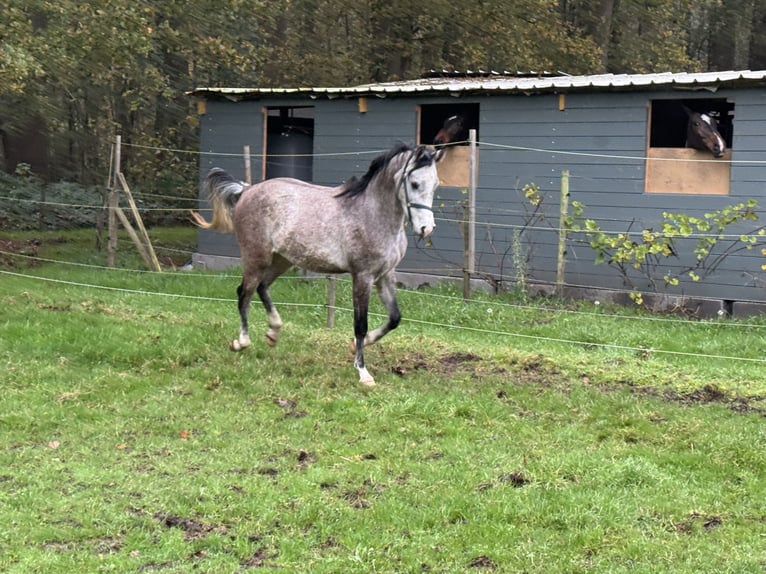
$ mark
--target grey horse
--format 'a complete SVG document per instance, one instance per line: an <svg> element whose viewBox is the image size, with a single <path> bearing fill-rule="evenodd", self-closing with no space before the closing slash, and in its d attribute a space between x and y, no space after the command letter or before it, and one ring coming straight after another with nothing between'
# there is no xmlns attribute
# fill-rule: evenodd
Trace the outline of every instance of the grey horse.
<svg viewBox="0 0 766 574"><path fill-rule="evenodd" d="M430 147L399 144L388 152L375 158L362 178L353 177L339 187L325 187L290 178L274 178L250 186L233 178L221 169L212 168L203 183L213 211L212 221L208 222L197 213L192 214L196 224L203 228L224 232L234 231L240 248L244 277L237 291L240 322L239 336L230 345L236 352L251 345L248 329L248 311L254 292L258 293L268 315L267 341L271 346L277 343L282 322L269 294L269 286L282 274L294 266L324 274L350 273L353 285L355 349L354 363L363 385L372 386L376 383L365 366L363 349L397 327L401 318L396 298L395 269L405 254L407 246L406 223L421 237L430 236L435 226L432 203L439 182L436 165L442 154ZM368 307L373 284L388 313L387 322L368 333Z"/></svg>

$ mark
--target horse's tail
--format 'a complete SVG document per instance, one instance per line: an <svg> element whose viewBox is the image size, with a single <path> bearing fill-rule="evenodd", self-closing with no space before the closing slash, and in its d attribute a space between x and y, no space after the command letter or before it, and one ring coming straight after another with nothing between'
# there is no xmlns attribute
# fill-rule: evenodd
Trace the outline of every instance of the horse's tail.
<svg viewBox="0 0 766 574"><path fill-rule="evenodd" d="M202 216L195 212L191 213L193 221L196 225L204 229L210 229L222 232L233 232L231 213L233 208L247 184L235 179L223 170L219 168L212 168L207 175L203 183L203 187L213 211L213 217L211 222L207 222Z"/></svg>

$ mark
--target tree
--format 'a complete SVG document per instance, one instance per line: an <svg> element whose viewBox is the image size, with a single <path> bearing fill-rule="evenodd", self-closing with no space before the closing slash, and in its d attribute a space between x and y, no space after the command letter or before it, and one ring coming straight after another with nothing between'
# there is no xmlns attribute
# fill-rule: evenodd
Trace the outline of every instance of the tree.
<svg viewBox="0 0 766 574"><path fill-rule="evenodd" d="M42 118L52 148L51 177L76 179L85 182L103 182L108 168L110 145L115 133L121 133L126 143L157 147L196 146L196 118L184 93L199 83L231 82L238 84L260 65L260 56L266 53L264 35L258 35L260 20L238 18L239 13L262 15L266 0L195 0L191 2L143 0L124 1L94 0L85 3L72 0L11 0L0 9L0 41L3 48L0 73L16 80L3 83L0 95L0 125L6 133L24 132L34 118ZM149 149L128 147L124 155L126 171L140 164L136 172L155 178L174 171L163 168L164 158Z"/></svg>
<svg viewBox="0 0 766 574"><path fill-rule="evenodd" d="M85 183L105 181L114 134L120 133L125 143L124 167L132 181L155 185L184 185L196 168L196 157L160 152L157 148L194 149L198 142L196 113L186 92L198 86L289 86L346 85L417 78L430 69L585 73L674 71L766 66L766 6L761 0L478 0L474 2L389 0L61 0L6 0L0 4L0 168L12 170L21 152L36 154L33 169L47 178L76 180Z"/></svg>

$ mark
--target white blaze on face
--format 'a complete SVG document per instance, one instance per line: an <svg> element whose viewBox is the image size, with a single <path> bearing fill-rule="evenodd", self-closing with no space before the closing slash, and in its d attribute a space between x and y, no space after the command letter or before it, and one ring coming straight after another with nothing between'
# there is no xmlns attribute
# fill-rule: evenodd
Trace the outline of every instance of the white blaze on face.
<svg viewBox="0 0 766 574"><path fill-rule="evenodd" d="M420 204L428 207L432 207L434 193L439 183L438 176L435 164L430 165L416 170L411 173L406 184L409 200L413 204ZM424 209L410 205L409 212L412 218L411 222L414 232L423 237L429 236L433 231L435 224L433 212L429 209Z"/></svg>
<svg viewBox="0 0 766 574"><path fill-rule="evenodd" d="M726 149L725 143L721 136L717 132L716 127L711 117L706 114L700 114L700 118L711 127L715 134L719 147L722 152Z"/></svg>

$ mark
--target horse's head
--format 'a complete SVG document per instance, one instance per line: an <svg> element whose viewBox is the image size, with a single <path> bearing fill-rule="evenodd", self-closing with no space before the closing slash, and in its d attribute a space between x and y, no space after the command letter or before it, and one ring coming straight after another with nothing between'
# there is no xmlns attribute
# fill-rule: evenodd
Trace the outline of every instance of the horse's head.
<svg viewBox="0 0 766 574"><path fill-rule="evenodd" d="M407 214L413 229L420 237L426 237L431 234L435 226L434 217L432 207L434 195L439 183L439 179L435 163L443 156L431 147L419 145L408 153L410 154L402 170L400 182L401 198L405 205Z"/></svg>
<svg viewBox="0 0 766 574"><path fill-rule="evenodd" d="M458 115L454 115L445 120L442 127L434 138L433 144L436 146L442 146L459 141L458 137L464 132L464 121L462 117Z"/></svg>
<svg viewBox="0 0 766 574"><path fill-rule="evenodd" d="M684 109L688 117L686 146L700 150L711 152L717 158L723 157L726 147L725 142L718 130L716 120L708 114L702 114L694 111L684 106Z"/></svg>

